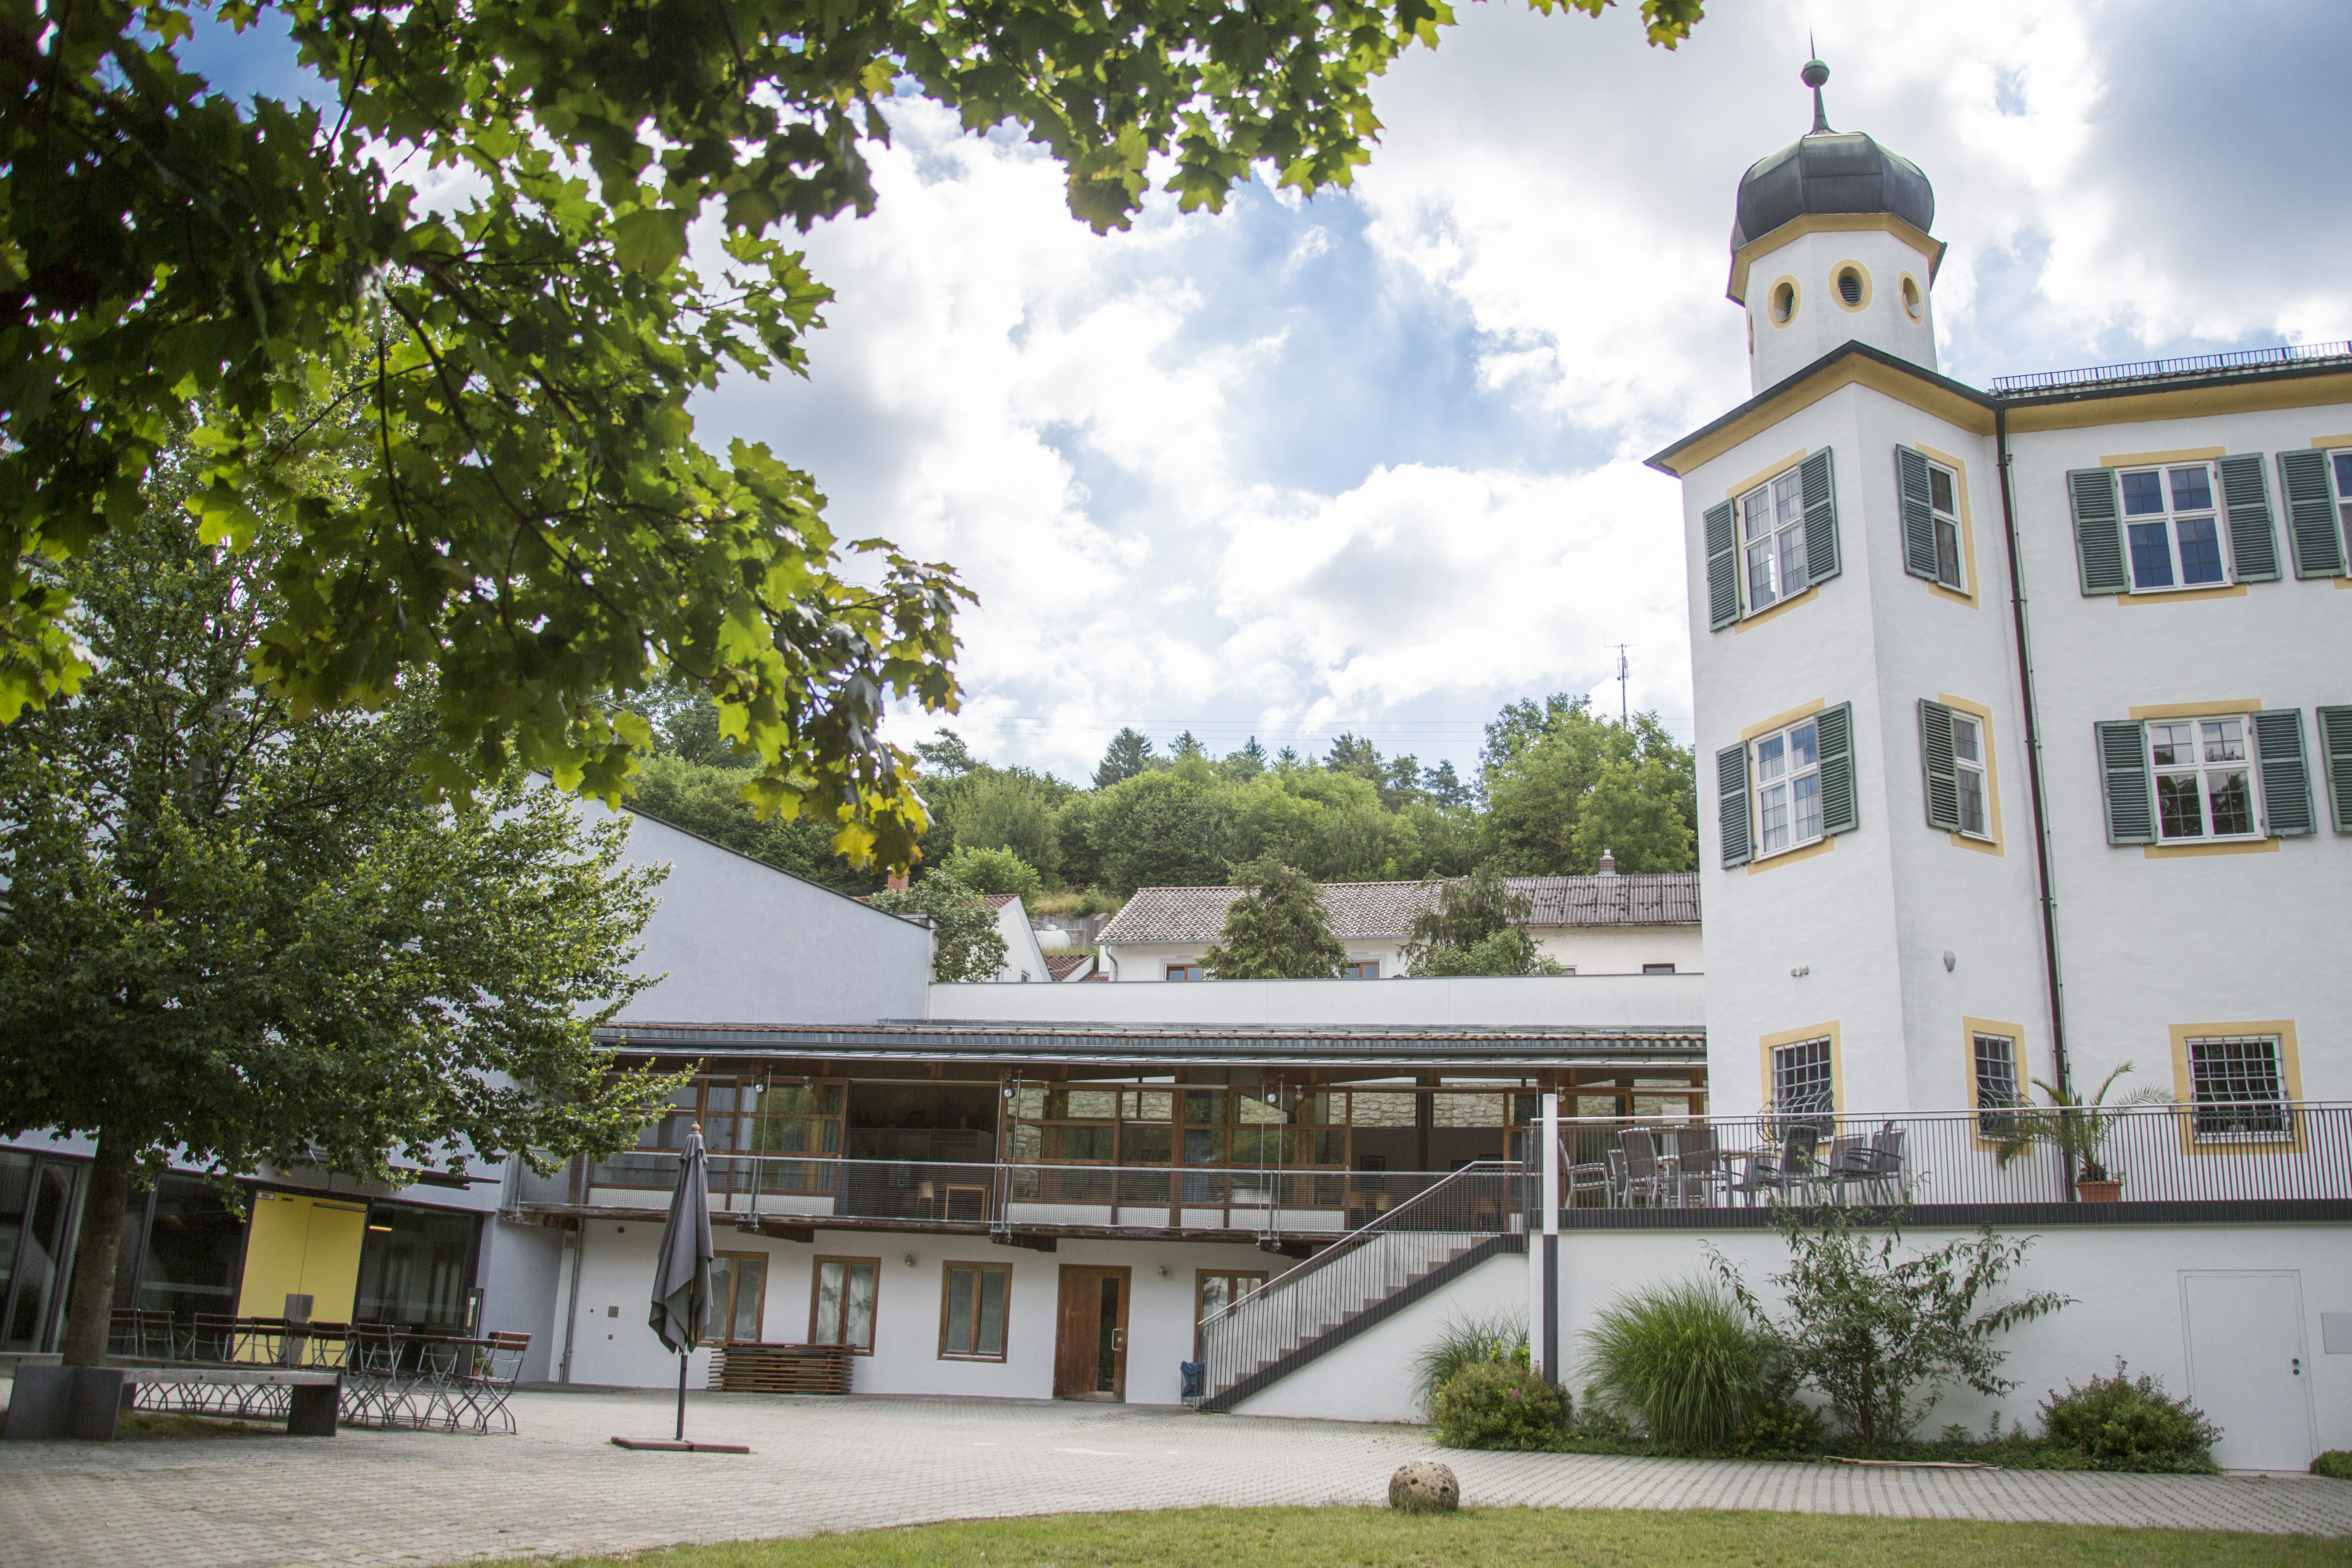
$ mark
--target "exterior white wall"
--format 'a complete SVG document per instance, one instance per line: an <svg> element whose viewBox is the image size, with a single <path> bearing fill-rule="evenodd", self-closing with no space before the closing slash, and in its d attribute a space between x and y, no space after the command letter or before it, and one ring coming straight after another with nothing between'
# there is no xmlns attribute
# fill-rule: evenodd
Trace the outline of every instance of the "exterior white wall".
<svg viewBox="0 0 2352 1568"><path fill-rule="evenodd" d="M1658 925L1529 928L1543 952L1580 974L1640 974L1646 963L1674 963L1678 973L1696 973L1704 969L1704 942L1697 924ZM1203 963L1208 942L1106 944L1103 949L1115 982L1165 982L1169 964ZM1381 979L1403 978L1402 938L1349 939L1343 942L1349 963L1379 962Z"/></svg>
<svg viewBox="0 0 2352 1568"><path fill-rule="evenodd" d="M660 903L645 929L635 971L665 977L631 1002L627 1018L659 1022L851 1024L919 1016L929 973L929 931L646 816L631 816L627 855L635 865L667 863L671 872L656 892ZM587 801L579 807L593 822L608 816L602 805Z"/></svg>
<svg viewBox="0 0 2352 1568"><path fill-rule="evenodd" d="M984 1237L820 1231L811 1245L720 1230L715 1238L719 1251L764 1253L768 1258L761 1338L770 1343L807 1342L815 1258L878 1258L874 1353L855 1358L852 1391L860 1394L915 1394L1040 1399L1051 1398L1061 1266L1126 1266L1131 1270L1126 1402L1176 1405L1181 1397L1180 1363L1192 1359L1197 1269L1280 1271L1289 1264L1246 1245L1064 1238L1052 1255L991 1244ZM675 1387L678 1364L646 1324L659 1222L591 1222L582 1276L578 1344L571 1373L575 1384ZM939 1355L945 1265L951 1261L1011 1267L1005 1361L946 1360ZM689 1367L689 1387L708 1386L710 1352L699 1350Z"/></svg>
<svg viewBox="0 0 2352 1568"><path fill-rule="evenodd" d="M1271 981L1244 980L1140 987L1103 984L1024 989L988 984L937 984L930 987L928 1017L932 1020L1261 1026L1309 1024L1454 1027L1552 1025L1605 1028L1697 1028L1703 1026L1708 976L1679 973L1673 975L1600 975L1407 979L1391 984L1334 980Z"/></svg>
<svg viewBox="0 0 2352 1568"><path fill-rule="evenodd" d="M1928 258L1889 229L1805 233L1751 257L1745 303L1751 339L1751 391L1761 393L1850 341L1859 341L1934 371L1937 367ZM1860 307L1845 307L1836 289L1835 277L1847 262L1858 263L1870 285ZM1799 306L1788 322L1774 321L1771 311L1772 295L1783 278L1795 281ZM1921 294L1921 317L1915 321L1903 309L1901 279L1906 274L1916 280Z"/></svg>
<svg viewBox="0 0 2352 1568"><path fill-rule="evenodd" d="M1237 1405L1237 1415L1420 1424L1428 1418L1413 1391L1414 1358L1455 1322L1507 1317L1523 1322L1528 1315L1529 1271L1527 1256L1505 1253L1484 1263L1461 1279L1375 1326Z"/></svg>
<svg viewBox="0 0 2352 1568"><path fill-rule="evenodd" d="M996 926L1006 945L1006 957L996 976L999 983L1039 983L1051 981L1044 952L1023 903L1017 898L996 910Z"/></svg>
<svg viewBox="0 0 2352 1568"><path fill-rule="evenodd" d="M2132 1083L2171 1088L2172 1025L2288 1020L2295 1025L2305 1098L2352 1100L2352 981L2335 939L2352 912L2352 837L2332 833L2312 707L2352 702L2352 579L2294 579L2274 454L2352 431L2352 403L2011 436L2012 471L2042 718L2070 1040L2077 1080L2092 1086L2126 1059L2137 1066ZM2301 710L2319 828L2314 835L2267 840L2256 853L2158 855L2106 843L2093 725L2142 706L2241 700ZM2264 454L2283 577L2220 598L2083 596L2063 475L2119 455L2218 450Z"/></svg>
<svg viewBox="0 0 2352 1568"><path fill-rule="evenodd" d="M2074 1298L2074 1305L2009 1332L1999 1343L2010 1355L2000 1373L2020 1384L2011 1394L1990 1400L1963 1388L1947 1390L1923 1426L1926 1436L1954 1422L1981 1434L1995 1411L2038 1432L2040 1405L2049 1392L2113 1373L2119 1356L2134 1374L2154 1373L2170 1393L2211 1400L2217 1392L2192 1383L2180 1275L2187 1270L2286 1270L2297 1274L2305 1317L2302 1364L2310 1384L2315 1452L2352 1447L2352 1354L2325 1354L2321 1313L2352 1311L2352 1249L2343 1246L2341 1227L2270 1226L2126 1227L2082 1226L2042 1234L2001 1299L2044 1289ZM1776 1311L1781 1303L1765 1278L1786 1266L1786 1247L1771 1231L1568 1232L1560 1247L1561 1350L1569 1385L1581 1395L1580 1337L1613 1299L1643 1287L1711 1276L1702 1247L1710 1244L1741 1268L1748 1283ZM1906 1231L1906 1245L1929 1248L1965 1232ZM2225 1468L2233 1462L2227 1435L2215 1453ZM2282 1343L2281 1360L2295 1352Z"/></svg>

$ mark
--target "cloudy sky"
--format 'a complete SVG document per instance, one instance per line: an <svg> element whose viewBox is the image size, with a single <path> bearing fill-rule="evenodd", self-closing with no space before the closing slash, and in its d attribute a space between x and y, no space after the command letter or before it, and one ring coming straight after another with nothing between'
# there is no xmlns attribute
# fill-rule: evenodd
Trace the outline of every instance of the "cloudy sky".
<svg viewBox="0 0 2352 1568"><path fill-rule="evenodd" d="M1675 486L1639 458L1746 397L1740 312L1724 299L1733 192L1742 170L1807 129L1811 106L1797 77L1811 30L1831 68L1831 123L1870 132L1927 172L1948 254L1936 286L1943 370L1958 379L2352 335L2352 216L2339 165L2352 140L2352 7L2338 0L1723 1L1677 52L1646 47L1635 15L1538 16L1501 0L1461 5L1462 24L1375 89L1384 136L1353 191L1302 200L1255 184L1216 216L1155 205L1128 234L1097 237L1066 214L1057 168L1010 132L972 138L930 105L902 100L878 164L879 210L809 236L811 267L838 291L807 384L730 385L699 408L704 438L756 437L817 476L838 529L955 563L982 603L963 619L965 709L949 722L982 755L1084 777L1121 723L1165 742L1188 726L1220 752L1249 736L1318 751L1344 728L1433 763L1474 761L1481 725L1506 700L1562 689L1617 706L1614 644L1630 644L1631 699L1689 737L1688 644ZM908 713L890 731L908 744L937 721Z"/></svg>

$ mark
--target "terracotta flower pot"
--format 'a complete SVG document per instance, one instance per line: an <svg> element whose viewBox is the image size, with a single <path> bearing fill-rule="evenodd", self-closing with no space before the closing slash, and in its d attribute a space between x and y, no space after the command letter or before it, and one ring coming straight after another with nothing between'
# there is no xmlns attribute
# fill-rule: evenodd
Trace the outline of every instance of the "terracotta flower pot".
<svg viewBox="0 0 2352 1568"><path fill-rule="evenodd" d="M2086 1179L2076 1182L2077 1200L2086 1203L2113 1203L2120 1201L2121 1184L2119 1180L2091 1181Z"/></svg>

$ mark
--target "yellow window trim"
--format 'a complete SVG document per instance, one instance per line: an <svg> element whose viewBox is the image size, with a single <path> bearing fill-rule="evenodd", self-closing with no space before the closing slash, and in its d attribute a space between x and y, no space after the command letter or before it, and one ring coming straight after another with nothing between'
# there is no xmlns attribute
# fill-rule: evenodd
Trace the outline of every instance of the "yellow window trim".
<svg viewBox="0 0 2352 1568"><path fill-rule="evenodd" d="M2301 1113L2290 1110L2291 1137L2267 1142L2256 1141L2199 1144L2194 1138L2193 1088L2189 1067L2188 1042L2190 1038L2221 1036L2271 1035L2279 1038L2282 1079L2289 1102L2298 1103L2303 1100L2295 1024L2290 1019L2176 1024L2169 1026L2175 1100L2183 1109L2179 1118L2183 1153L2194 1156L2224 1156L2251 1152L2273 1153L2285 1146L2299 1153L2305 1148L2305 1130Z"/></svg>
<svg viewBox="0 0 2352 1568"><path fill-rule="evenodd" d="M1766 313L1768 321L1777 329L1786 329L1797 321L1802 310L1802 285L1791 275L1783 275L1777 279L1767 291ZM1785 320L1774 317L1770 306L1771 299L1784 283L1790 286L1791 292L1791 301L1789 314Z"/></svg>
<svg viewBox="0 0 2352 1568"><path fill-rule="evenodd" d="M1740 731L1740 740L1744 745L1777 729L1784 728L1815 713L1824 710L1827 705L1825 699L1816 699L1782 712Z"/></svg>
<svg viewBox="0 0 2352 1568"><path fill-rule="evenodd" d="M2012 1062L2018 1070L2020 1093L2026 1094L2030 1084L2024 1058L2025 1032L2021 1024L1964 1016L1961 1020L1964 1079L1972 1139L1976 1150L1993 1152L2000 1146L1983 1136L1975 1114L1980 1110L1974 1050L1975 1037L1980 1034L2005 1037L2012 1041Z"/></svg>
<svg viewBox="0 0 2352 1568"><path fill-rule="evenodd" d="M2127 710L2127 716L2134 720L2159 720L2181 718L2246 715L2261 710L2263 704L2258 698L2137 706Z"/></svg>
<svg viewBox="0 0 2352 1568"><path fill-rule="evenodd" d="M2189 590L2160 590L2120 593L2116 595L2116 602L2123 606L2147 605L2166 603L2197 602L2244 596L2248 590L2244 584L2222 587Z"/></svg>
<svg viewBox="0 0 2352 1568"><path fill-rule="evenodd" d="M2143 467L2169 463L2213 460L2227 455L2227 448L2218 447L2101 457L2100 461L2102 467L2113 468Z"/></svg>
<svg viewBox="0 0 2352 1568"><path fill-rule="evenodd" d="M1948 835L1952 846L1999 858L2005 858L2001 828L2000 801L1993 733L1993 714L1988 706L1949 694L1938 692L1936 701L1979 720L1983 744L1988 795L1988 825L1990 831L1990 841L1953 831Z"/></svg>
<svg viewBox="0 0 2352 1568"><path fill-rule="evenodd" d="M1793 596L1782 599L1761 612L1747 616L1733 625L1735 634L1740 634L1767 622L1786 612L1813 602L1818 596L1817 584Z"/></svg>
<svg viewBox="0 0 2352 1568"><path fill-rule="evenodd" d="M2278 852L2281 847L2281 840L2274 837L2203 844L2150 844L2143 846L2144 858L2149 859L2179 858Z"/></svg>
<svg viewBox="0 0 2352 1568"><path fill-rule="evenodd" d="M2352 447L2352 434L2313 437L2310 441L2311 447L2321 449L2342 447Z"/></svg>
<svg viewBox="0 0 2352 1568"><path fill-rule="evenodd" d="M1843 1083L1843 1059L1841 1025L1837 1019L1820 1024L1759 1036L1760 1100L1769 1100L1773 1086L1771 1058L1774 1047L1827 1037L1830 1043L1832 1062L1833 1116L1843 1116L1847 1103Z"/></svg>
<svg viewBox="0 0 2352 1568"><path fill-rule="evenodd" d="M1831 271L1832 302L1841 309L1851 313L1860 313L1868 310L1874 298L1874 285L1869 268L1857 259L1849 258L1832 265ZM1838 278L1848 267L1853 268L1861 278L1863 297L1859 303L1849 305L1844 302L1842 292L1834 287Z"/></svg>
<svg viewBox="0 0 2352 1568"><path fill-rule="evenodd" d="M1776 479L1801 464L1808 454L1807 448L1801 448L1769 467L1739 481L1726 492L1727 499L1735 501L1753 489ZM1739 521L1735 512L1735 531Z"/></svg>
<svg viewBox="0 0 2352 1568"><path fill-rule="evenodd" d="M1835 847L1835 836L1827 836L1811 845L1749 860L1745 869L1749 876L1831 852Z"/></svg>
<svg viewBox="0 0 2352 1568"><path fill-rule="evenodd" d="M1958 510L1965 580L1969 586L1968 591L1954 590L1939 583L1929 583L1930 594L1974 608L1979 607L1976 591L1979 582L1973 539L1972 510L1969 492L1967 463L1961 458L1916 443L1914 449L1928 458L1953 469L1958 477Z"/></svg>

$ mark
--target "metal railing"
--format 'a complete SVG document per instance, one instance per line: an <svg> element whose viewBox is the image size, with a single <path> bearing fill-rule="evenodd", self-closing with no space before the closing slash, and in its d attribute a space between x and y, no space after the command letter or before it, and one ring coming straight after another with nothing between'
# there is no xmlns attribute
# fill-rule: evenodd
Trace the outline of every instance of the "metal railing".
<svg viewBox="0 0 2352 1568"><path fill-rule="evenodd" d="M1883 1116L1799 1106L1748 1117L1562 1120L1563 1208L1745 1205L1769 1203L1968 1205L2068 1203L2109 1195L2075 1190L2085 1173L2080 1137L2074 1160L2045 1135L2056 1126L2049 1108L2011 1107ZM2097 1161L2125 1203L2267 1203L2352 1200L2352 1103L2268 1100L2124 1106L2097 1110Z"/></svg>
<svg viewBox="0 0 2352 1568"><path fill-rule="evenodd" d="M1516 1163L1478 1163L1436 1181L1416 1196L1349 1233L1344 1238L1207 1317L1201 1324L1205 1397L1213 1402L1252 1374L1451 1261L1491 1236L1523 1229L1530 1194L1527 1173Z"/></svg>
<svg viewBox="0 0 2352 1568"><path fill-rule="evenodd" d="M1999 395L2187 374L2352 356L2352 341L2227 352L2154 361L1994 377L1988 390Z"/></svg>

